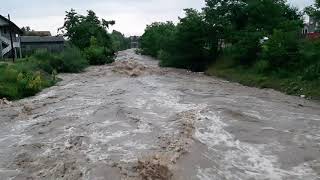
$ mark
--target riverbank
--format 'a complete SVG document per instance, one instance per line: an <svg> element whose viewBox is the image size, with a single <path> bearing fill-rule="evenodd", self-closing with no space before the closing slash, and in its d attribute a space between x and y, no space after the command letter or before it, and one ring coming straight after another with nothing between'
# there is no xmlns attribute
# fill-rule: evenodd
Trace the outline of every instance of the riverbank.
<svg viewBox="0 0 320 180"><path fill-rule="evenodd" d="M307 99L320 100L320 80L308 81L303 80L296 76L291 76L284 78L280 78L274 75L269 75L258 73L252 69L246 69L242 67L224 67L223 65L215 64L210 66L206 72L207 75L219 77L233 82L237 82L244 85L252 87L256 87L264 89L265 88L269 88L283 92L290 95L294 95L307 98Z"/></svg>
<svg viewBox="0 0 320 180"><path fill-rule="evenodd" d="M159 68L156 61L149 57L134 54L133 50L118 52L116 63L109 65L88 67L82 74L60 74L61 81L53 86L32 97L13 102L9 105L0 106L0 178L5 179L77 179L125 179L136 180L157 177L164 179L292 179L315 179L319 176L320 154L319 149L320 105L294 96L288 96L272 90L263 90L243 86L216 78L172 68Z"/></svg>
<svg viewBox="0 0 320 180"><path fill-rule="evenodd" d="M0 97L5 98L11 100L15 100L34 95L42 90L55 84L56 80L54 79L54 75L49 74L34 67L35 64L28 62L18 62L14 64L12 63L2 63L0 66Z"/></svg>
<svg viewBox="0 0 320 180"><path fill-rule="evenodd" d="M80 51L76 48L70 46L65 49L62 53L58 54L53 54L48 52L44 50L38 51L28 58L20 59L14 63L10 62L2 62L0 65L0 98L5 98L11 100L16 100L27 97L32 96L36 94L44 89L54 85L58 80L55 76L59 73L75 73L83 71L89 64L87 60L83 57Z"/></svg>

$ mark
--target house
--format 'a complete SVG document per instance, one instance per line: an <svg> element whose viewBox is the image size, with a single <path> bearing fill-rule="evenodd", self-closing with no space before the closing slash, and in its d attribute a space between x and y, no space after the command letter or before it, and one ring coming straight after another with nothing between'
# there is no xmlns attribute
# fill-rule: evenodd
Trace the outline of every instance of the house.
<svg viewBox="0 0 320 180"><path fill-rule="evenodd" d="M23 36L42 36L40 37L47 36L51 36L51 32L49 31L37 31L31 30L33 31L28 31L24 32Z"/></svg>
<svg viewBox="0 0 320 180"><path fill-rule="evenodd" d="M22 31L18 26L8 19L1 15L0 16L0 59L12 57L20 57L22 56L21 49L20 36L23 32Z"/></svg>
<svg viewBox="0 0 320 180"><path fill-rule="evenodd" d="M130 39L130 48L139 48L139 43L140 37L138 36L132 36L128 39Z"/></svg>
<svg viewBox="0 0 320 180"><path fill-rule="evenodd" d="M65 45L65 39L61 36L51 36L50 31L30 31L24 36L22 36L23 32L18 26L8 19L0 15L0 58L8 58L14 56L15 58L20 57L30 55L39 49L46 49L50 52L56 53L60 52L64 49ZM11 43L11 36L12 40L13 43Z"/></svg>
<svg viewBox="0 0 320 180"><path fill-rule="evenodd" d="M25 55L30 55L39 49L45 49L50 52L55 53L57 53L62 52L65 46L65 39L61 36L21 36L21 41L22 53Z"/></svg>
<svg viewBox="0 0 320 180"><path fill-rule="evenodd" d="M313 33L317 31L319 27L319 24L314 18L310 17L309 18L309 22L304 24L303 34Z"/></svg>
<svg viewBox="0 0 320 180"><path fill-rule="evenodd" d="M319 39L320 37L319 29L320 27L319 28L320 24L314 19L315 18L309 17L309 22L304 24L303 32L302 32L305 37L309 39Z"/></svg>

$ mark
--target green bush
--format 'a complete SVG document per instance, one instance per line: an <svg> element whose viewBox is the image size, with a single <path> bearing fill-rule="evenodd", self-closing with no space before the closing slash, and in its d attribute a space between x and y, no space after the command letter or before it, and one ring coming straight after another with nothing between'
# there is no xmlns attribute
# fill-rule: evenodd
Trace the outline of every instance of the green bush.
<svg viewBox="0 0 320 180"><path fill-rule="evenodd" d="M130 46L130 39L125 37L122 33L115 30L113 30L111 34L110 34L112 42L112 48L116 51L121 51L129 48Z"/></svg>
<svg viewBox="0 0 320 180"><path fill-rule="evenodd" d="M145 31L140 40L141 44L141 53L147 55L154 56L152 57L157 57L159 51L162 50L166 49L168 46L169 42L174 35L174 33L176 29L175 25L171 22L167 22L161 23L163 22L156 22L149 25L148 25Z"/></svg>
<svg viewBox="0 0 320 180"><path fill-rule="evenodd" d="M237 41L233 46L229 47L228 53L229 51L229 53L238 65L250 65L254 64L257 59L258 56L261 51L260 39L262 39L263 35L263 33L252 30L244 30L240 32L235 33L237 34Z"/></svg>
<svg viewBox="0 0 320 180"><path fill-rule="evenodd" d="M59 54L55 54L51 53L44 49L45 50L39 50L35 52L32 56L27 59L27 61L30 61L29 65L33 65L37 68L32 67L26 68L29 69L35 69L39 70L44 71L49 74L50 74L54 71L58 72L73 73L79 72L81 71L88 66L88 62L83 56L80 50L74 46L68 45L64 50L63 52Z"/></svg>
<svg viewBox="0 0 320 180"><path fill-rule="evenodd" d="M86 48L84 51L85 56L87 60L88 60L90 65L99 65L108 64L114 62L114 54L113 50L108 49L104 47L99 46L95 37L91 37L90 43L90 47Z"/></svg>
<svg viewBox="0 0 320 180"><path fill-rule="evenodd" d="M306 68L305 69L303 72L302 79L305 80L320 80L320 63L318 62L317 64L313 64L309 66Z"/></svg>
<svg viewBox="0 0 320 180"><path fill-rule="evenodd" d="M269 62L265 60L261 60L257 61L254 65L253 70L258 73L262 74L267 72L270 67Z"/></svg>
<svg viewBox="0 0 320 180"><path fill-rule="evenodd" d="M105 49L107 48L99 47L88 47L84 52L85 55L91 66L92 65L99 65L108 64L114 62L114 58L113 55L110 55L110 50Z"/></svg>
<svg viewBox="0 0 320 180"><path fill-rule="evenodd" d="M89 65L88 61L87 61L78 48L71 46L67 46L65 50L60 54L60 56L62 60L62 64L60 68L56 70L58 70L58 72L75 73L80 72Z"/></svg>
<svg viewBox="0 0 320 180"><path fill-rule="evenodd" d="M263 49L262 56L263 59L267 60L272 68L277 69L284 68L289 71L295 71L299 66L300 55L299 52L299 45L300 41L297 32L284 32L280 30L275 30L273 34L269 40L268 40Z"/></svg>
<svg viewBox="0 0 320 180"><path fill-rule="evenodd" d="M301 61L300 66L301 67L305 67L303 71L302 72L302 76L303 80L319 80L320 78L320 40L317 40L313 41L303 41L300 46ZM299 68L299 72L301 72L301 68Z"/></svg>
<svg viewBox="0 0 320 180"><path fill-rule="evenodd" d="M53 84L55 82L53 81L52 81L51 77L44 74L39 71L35 71L31 70L27 71L24 68L24 71L20 71L21 67L20 68L21 64L17 63L17 64L2 66L0 68L0 98L6 97L7 98L11 100L17 99L33 95L35 94L44 88L49 86ZM23 63L26 64L28 63Z"/></svg>
<svg viewBox="0 0 320 180"><path fill-rule="evenodd" d="M50 53L45 49L41 49L43 50L37 50L29 59L35 64L36 64L39 69L44 71L50 74L54 71L52 70L58 70L56 71L61 72L62 70L62 66L63 62L59 55Z"/></svg>
<svg viewBox="0 0 320 180"><path fill-rule="evenodd" d="M185 9L186 16L184 18L180 18L180 22L175 26L172 22L160 23L153 23L146 28L145 32L141 38L141 45L142 53L156 57L160 58L160 66L183 68L188 69L194 71L204 71L209 63L208 52L210 52L208 48L206 48L206 41L205 43L206 32L204 26L204 16L196 10L192 9Z"/></svg>
<svg viewBox="0 0 320 180"><path fill-rule="evenodd" d="M58 54L54 54L50 53L46 50L40 50L36 51L33 55L23 60L19 61L14 64L1 64L0 69L0 98L5 97L12 100L30 96L34 95L43 89L52 85L56 82L56 74L59 72L79 72L89 65L88 64L87 60L82 56L81 52L76 47L68 46L62 53Z"/></svg>

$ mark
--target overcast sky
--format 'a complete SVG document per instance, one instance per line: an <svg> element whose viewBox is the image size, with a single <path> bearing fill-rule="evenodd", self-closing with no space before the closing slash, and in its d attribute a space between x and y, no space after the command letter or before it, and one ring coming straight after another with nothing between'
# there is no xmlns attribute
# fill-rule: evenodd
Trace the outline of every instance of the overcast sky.
<svg viewBox="0 0 320 180"><path fill-rule="evenodd" d="M50 0L52 1L44 0L30 0L26 1L20 0L9 0L5 1L3 0L0 7L0 14L3 15L10 13L12 19L19 27L28 26L35 30L48 30L55 34L56 34L57 28L62 26L66 9L67 10L73 8L80 13L84 13L89 9L94 10L98 16L107 20L116 20L116 25L112 28L120 31L126 35L141 35L143 32L146 25L156 21L166 21L168 20L176 22L178 17L179 16L183 16L183 8L192 8L201 9L204 5L204 0ZM308 5L312 4L313 0L288 0L293 5L302 8Z"/></svg>

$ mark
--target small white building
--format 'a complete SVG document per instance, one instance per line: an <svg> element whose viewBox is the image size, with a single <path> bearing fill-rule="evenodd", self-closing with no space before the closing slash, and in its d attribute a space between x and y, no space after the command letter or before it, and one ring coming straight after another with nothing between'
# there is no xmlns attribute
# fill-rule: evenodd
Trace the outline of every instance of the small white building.
<svg viewBox="0 0 320 180"><path fill-rule="evenodd" d="M130 48L139 48L140 44L139 45L140 37L138 36L131 36L129 37L130 41Z"/></svg>
<svg viewBox="0 0 320 180"><path fill-rule="evenodd" d="M310 33L315 33L318 29L319 31L319 24L318 22L313 19L315 18L309 17L309 22L304 24L303 33L305 35L309 34Z"/></svg>

